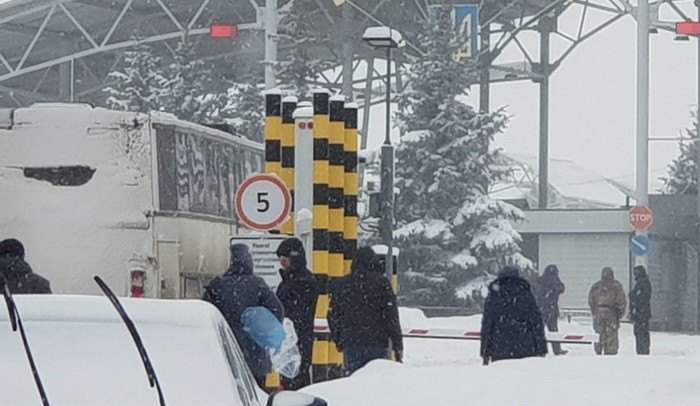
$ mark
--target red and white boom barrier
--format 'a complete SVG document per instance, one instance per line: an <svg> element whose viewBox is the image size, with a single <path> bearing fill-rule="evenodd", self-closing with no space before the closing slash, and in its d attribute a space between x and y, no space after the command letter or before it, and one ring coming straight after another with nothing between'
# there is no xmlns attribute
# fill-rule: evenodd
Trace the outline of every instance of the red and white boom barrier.
<svg viewBox="0 0 700 406"><path fill-rule="evenodd" d="M480 331L473 331L460 329L440 328L411 328L409 329L403 329L402 333L404 337L413 338L436 339L465 340L481 340L481 335ZM548 342L572 344L592 344L598 341L598 336L594 334L551 333L547 332L546 337ZM315 323L315 333L330 333L330 330L325 320L317 319Z"/></svg>

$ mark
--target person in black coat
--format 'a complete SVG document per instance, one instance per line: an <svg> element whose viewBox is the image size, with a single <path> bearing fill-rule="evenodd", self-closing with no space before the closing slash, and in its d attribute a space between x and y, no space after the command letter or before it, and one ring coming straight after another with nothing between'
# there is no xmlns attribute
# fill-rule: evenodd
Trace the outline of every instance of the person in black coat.
<svg viewBox="0 0 700 406"><path fill-rule="evenodd" d="M308 386L311 382L311 361L314 336L314 324L316 307L319 291L316 280L311 271L307 269L306 254L302 242L296 238L288 238L281 243L276 252L282 267L279 271L282 278L276 292L286 311L286 315L294 324L298 339L298 346L302 360L299 375L292 379L283 378L283 387L287 390L295 390Z"/></svg>
<svg viewBox="0 0 700 406"><path fill-rule="evenodd" d="M496 280L489 285L489 291L484 307L481 334L481 355L485 366L492 361L507 359L514 359L547 355L547 347L542 317L528 282L519 276L519 268L507 266L499 274Z"/></svg>
<svg viewBox="0 0 700 406"><path fill-rule="evenodd" d="M339 283L333 299L329 320L332 338L339 350L344 353L346 370L349 374L361 368L371 361L377 359L387 359L390 348L394 350L397 362L402 362L403 352L403 344L396 297L393 291L389 280L384 276L380 261L372 249L368 247L363 247L357 250L351 274Z"/></svg>
<svg viewBox="0 0 700 406"><path fill-rule="evenodd" d="M280 322L284 317L284 308L278 299L263 279L253 274L254 266L253 260L247 246L243 244L235 244L230 247L231 263L229 268L224 275L213 279L206 288L202 299L209 302L219 309L231 328L242 351L247 364L260 387L264 387L265 378L271 367L268 356L263 348L259 347L250 335L244 331L241 322L241 316L246 309L261 306L267 308Z"/></svg>
<svg viewBox="0 0 700 406"><path fill-rule="evenodd" d="M0 288L2 288L5 280L11 294L47 294L51 293L50 284L48 280L33 272L30 266L25 260L25 249L22 243L15 239L6 239L0 242L0 272L4 278L0 278Z"/></svg>
<svg viewBox="0 0 700 406"><path fill-rule="evenodd" d="M565 292L565 287L559 276L559 268L555 265L548 265L541 276L537 280L535 287L535 294L543 319L545 325L550 332L558 332L558 319L560 315L558 302L559 296ZM568 352L561 349L561 343L552 343L552 347L554 355L563 355Z"/></svg>
<svg viewBox="0 0 700 406"><path fill-rule="evenodd" d="M642 355L650 355L650 344L649 321L651 317L651 305L652 287L646 272L646 269L642 266L636 266L633 270L635 285L629 293L630 319L634 324L634 331L636 342L636 353Z"/></svg>

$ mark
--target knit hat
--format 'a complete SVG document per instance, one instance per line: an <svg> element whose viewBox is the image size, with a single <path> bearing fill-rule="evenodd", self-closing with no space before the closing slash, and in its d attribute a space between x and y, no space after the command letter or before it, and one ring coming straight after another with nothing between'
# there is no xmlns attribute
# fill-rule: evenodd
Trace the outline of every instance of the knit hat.
<svg viewBox="0 0 700 406"><path fill-rule="evenodd" d="M633 274L635 279L638 279L647 277L647 273L645 267L640 265L633 267Z"/></svg>
<svg viewBox="0 0 700 406"><path fill-rule="evenodd" d="M601 273L601 279L604 280L613 280L614 278L614 270L610 267L603 267Z"/></svg>
<svg viewBox="0 0 700 406"><path fill-rule="evenodd" d="M519 277L520 269L516 266L508 265L503 268L500 272L498 276L501 277Z"/></svg>
<svg viewBox="0 0 700 406"><path fill-rule="evenodd" d="M372 248L368 247L362 247L357 250L354 261L352 266L353 270L362 272L375 271L380 271L380 265L381 263L379 258Z"/></svg>
<svg viewBox="0 0 700 406"><path fill-rule="evenodd" d="M254 268L254 264L252 256L249 251L248 247L244 244L235 244L230 247L230 252L231 268L237 268L241 270L245 273L252 273Z"/></svg>
<svg viewBox="0 0 700 406"><path fill-rule="evenodd" d="M294 267L306 267L306 255L304 247L302 241L297 238L288 238L281 243L276 251L276 255L279 257L283 256L291 259L292 263Z"/></svg>
<svg viewBox="0 0 700 406"><path fill-rule="evenodd" d="M25 250L23 244L19 240L12 238L0 241L0 256L9 256L18 257L23 259L25 255Z"/></svg>

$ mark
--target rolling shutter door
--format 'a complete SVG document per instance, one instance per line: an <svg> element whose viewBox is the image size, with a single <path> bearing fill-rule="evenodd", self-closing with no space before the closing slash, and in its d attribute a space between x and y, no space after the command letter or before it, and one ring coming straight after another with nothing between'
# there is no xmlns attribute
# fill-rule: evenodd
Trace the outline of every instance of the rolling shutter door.
<svg viewBox="0 0 700 406"><path fill-rule="evenodd" d="M615 278L621 282L627 293L629 285L629 235L621 233L610 234L544 234L540 236L540 274L548 264L556 264L560 271L560 276L566 287L566 291L560 298L560 308L588 308L587 298L589 290L593 283L600 280L601 270L604 266L611 266L615 271Z"/></svg>

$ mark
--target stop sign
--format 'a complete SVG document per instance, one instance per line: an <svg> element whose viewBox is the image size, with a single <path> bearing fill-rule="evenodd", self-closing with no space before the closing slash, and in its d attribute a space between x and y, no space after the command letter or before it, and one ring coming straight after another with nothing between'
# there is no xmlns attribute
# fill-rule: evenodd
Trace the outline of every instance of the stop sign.
<svg viewBox="0 0 700 406"><path fill-rule="evenodd" d="M648 230L653 223L653 216L652 212L650 208L646 206L635 206L630 210L629 215L629 219L630 223L635 230L640 231Z"/></svg>

